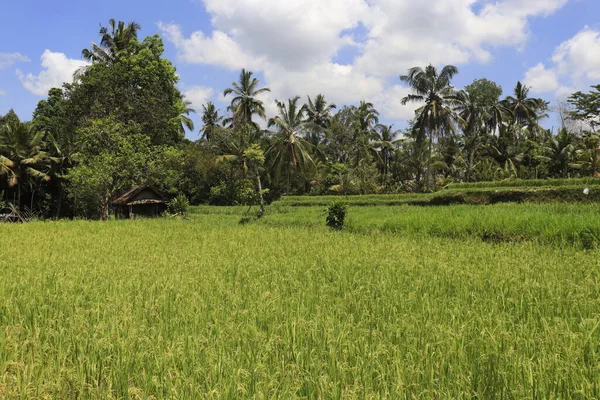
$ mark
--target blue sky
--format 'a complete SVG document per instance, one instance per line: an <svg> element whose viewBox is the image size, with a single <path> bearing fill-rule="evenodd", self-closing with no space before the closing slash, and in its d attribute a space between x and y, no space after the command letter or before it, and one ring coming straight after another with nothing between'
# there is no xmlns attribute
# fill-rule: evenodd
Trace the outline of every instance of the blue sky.
<svg viewBox="0 0 600 400"><path fill-rule="evenodd" d="M3 5L3 23L0 27L0 34L4 39L0 46L0 115L13 107L22 119L29 119L37 103L50 88L70 79L72 72L82 64L80 51L98 38L99 24L107 24L109 18L141 23L143 35L160 34L164 38L167 57L177 66L181 79L180 87L198 110L206 100L214 100L224 111L225 101L220 94L237 76L242 66L251 69L272 92L264 98L270 114L275 113L274 100L322 93L339 105L356 103L363 99L373 102L382 115L382 120L400 126L413 112L412 107L402 107L398 102L408 91L397 79L409 66L430 64L456 64L461 72L453 83L459 88L481 76L496 81L508 93L519 79L530 85L534 94L552 101L600 82L600 2L595 0L435 0L424 2L409 0L228 0L134 0L94 2L82 0L64 0L53 2L38 0L21 0ZM187 137L196 138L198 133L190 133Z"/></svg>

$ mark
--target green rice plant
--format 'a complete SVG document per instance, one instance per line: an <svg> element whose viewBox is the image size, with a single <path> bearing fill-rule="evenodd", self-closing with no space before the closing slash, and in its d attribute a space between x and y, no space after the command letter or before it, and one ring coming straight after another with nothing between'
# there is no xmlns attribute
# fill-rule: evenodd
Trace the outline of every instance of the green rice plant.
<svg viewBox="0 0 600 400"><path fill-rule="evenodd" d="M357 399L404 398L437 399L510 398L600 398L600 273L597 250L581 250L572 246L540 246L535 242L485 243L478 238L448 234L453 230L466 232L483 217L491 233L506 220L515 231L534 224L551 236L581 233L580 227L598 210L591 206L510 204L487 207L400 207L386 220L390 208L352 208L346 226L390 224L389 229L331 232L320 217L317 225L301 225L322 211L316 206L269 215L258 223L240 226L237 215L192 212L190 220L170 219L102 222L62 221L0 226L0 398L78 398L101 399L144 398L324 398ZM400 213L407 223L396 228L403 234L390 234ZM535 221L546 212L560 216L543 224Z"/></svg>

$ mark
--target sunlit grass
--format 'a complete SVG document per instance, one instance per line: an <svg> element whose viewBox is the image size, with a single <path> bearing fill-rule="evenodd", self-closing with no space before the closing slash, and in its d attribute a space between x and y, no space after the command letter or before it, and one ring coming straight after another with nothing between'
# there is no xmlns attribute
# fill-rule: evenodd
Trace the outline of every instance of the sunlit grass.
<svg viewBox="0 0 600 400"><path fill-rule="evenodd" d="M268 220L294 215L296 210L267 216L264 222L240 226L236 212L222 215L194 213L191 220L154 220L99 222L67 222L0 225L0 394L0 398L374 398L595 398L600 396L600 265L597 251L582 251L572 247L541 247L534 243L492 244L469 238L449 239L416 234L397 235L376 229L360 233L332 232L321 226L270 226ZM350 225L361 223L356 210L350 209ZM581 211L586 219L593 209ZM459 207L447 212L463 213ZM384 211L372 209L374 216Z"/></svg>

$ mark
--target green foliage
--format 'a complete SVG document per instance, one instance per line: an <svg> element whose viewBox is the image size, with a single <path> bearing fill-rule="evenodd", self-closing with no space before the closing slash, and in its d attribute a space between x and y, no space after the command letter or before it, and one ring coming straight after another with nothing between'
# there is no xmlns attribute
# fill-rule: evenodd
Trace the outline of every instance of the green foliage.
<svg viewBox="0 0 600 400"><path fill-rule="evenodd" d="M570 113L572 118L576 120L582 121L589 125L594 130L600 123L600 85L594 85L589 93L585 93L578 91L569 97L568 101L575 109Z"/></svg>
<svg viewBox="0 0 600 400"><path fill-rule="evenodd" d="M346 217L347 211L347 207L346 203L338 201L334 201L328 208L327 210L326 225L330 228L334 230L342 230L344 226L344 222Z"/></svg>
<svg viewBox="0 0 600 400"><path fill-rule="evenodd" d="M498 101L503 92L502 87L497 84L496 83L485 78L475 80L470 84L465 86L465 90L473 100L477 104L483 107L487 107L495 105Z"/></svg>
<svg viewBox="0 0 600 400"><path fill-rule="evenodd" d="M149 138L139 133L139 127L135 125L125 125L112 118L91 121L89 125L79 131L81 148L84 155L82 162L70 170L67 176L69 181L68 190L71 197L75 203L77 213L88 218L95 218L108 219L110 203L117 195L135 185L143 183L147 180L147 175L148 156L151 152Z"/></svg>
<svg viewBox="0 0 600 400"><path fill-rule="evenodd" d="M258 201L256 190L253 183L250 179L241 179L233 181L223 181L211 188L210 192L209 203L212 205L218 205L222 206L229 205L255 205Z"/></svg>
<svg viewBox="0 0 600 400"><path fill-rule="evenodd" d="M189 201L186 196L182 195L178 195L168 202L167 207L168 205L168 211L173 215L177 215L187 217L190 205Z"/></svg>

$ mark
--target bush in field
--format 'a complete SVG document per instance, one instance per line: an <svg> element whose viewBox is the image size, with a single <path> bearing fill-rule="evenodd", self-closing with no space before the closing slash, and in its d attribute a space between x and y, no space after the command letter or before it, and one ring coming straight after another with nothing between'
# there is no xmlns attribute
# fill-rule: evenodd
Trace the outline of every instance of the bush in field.
<svg viewBox="0 0 600 400"><path fill-rule="evenodd" d="M335 201L329 206L326 221L327 226L334 230L342 230L343 228L346 215L347 211L347 206L344 202Z"/></svg>
<svg viewBox="0 0 600 400"><path fill-rule="evenodd" d="M172 199L167 205L169 213L173 215L187 216L189 209L190 203L186 196L182 195L178 195L178 196Z"/></svg>

